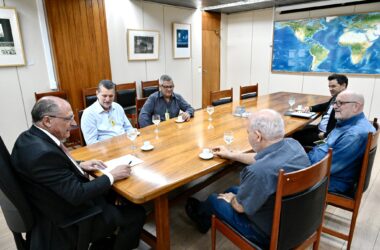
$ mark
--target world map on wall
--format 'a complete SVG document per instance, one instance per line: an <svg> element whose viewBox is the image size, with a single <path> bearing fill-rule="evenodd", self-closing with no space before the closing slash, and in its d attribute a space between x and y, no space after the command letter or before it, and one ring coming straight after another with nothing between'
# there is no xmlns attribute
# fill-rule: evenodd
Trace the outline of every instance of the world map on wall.
<svg viewBox="0 0 380 250"><path fill-rule="evenodd" d="M274 32L272 62L272 71L301 72L330 72L347 73L370 74L380 74L380 12L345 16L335 16L319 18L287 21L274 22Z"/></svg>

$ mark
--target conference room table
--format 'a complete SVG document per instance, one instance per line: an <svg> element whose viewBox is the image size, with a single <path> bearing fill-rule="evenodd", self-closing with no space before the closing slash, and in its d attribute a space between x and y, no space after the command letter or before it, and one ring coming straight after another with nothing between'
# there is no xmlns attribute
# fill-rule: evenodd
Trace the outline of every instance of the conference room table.
<svg viewBox="0 0 380 250"><path fill-rule="evenodd" d="M174 118L160 123L156 133L154 125L140 129L141 134L135 139L136 150L131 149L132 143L125 134L91 145L76 149L71 152L73 157L78 160L85 160L96 159L107 161L129 154L133 154L144 162L133 167L131 177L114 183L113 188L121 195L132 202L137 204L141 204L154 200L154 212L156 227L156 237L151 235L146 238L155 249L170 249L170 230L168 193L207 174L215 172L227 165L230 161L217 157L207 160L201 159L199 155L203 148L211 148L218 145L225 145L223 137L225 131L232 131L234 138L229 148L246 152L251 150L247 137L247 118L237 117L233 115L237 106L244 106L247 112L254 112L261 109L268 108L274 109L283 115L289 108L288 100L290 96L294 96L296 101L295 106L302 105L311 105L328 101L330 96L309 95L296 93L279 92L226 104L216 106L210 122L206 109L197 110L190 122L177 123ZM285 123L286 135L289 135L308 124L312 119L283 116ZM155 148L150 151L139 150L144 141L149 141Z"/></svg>

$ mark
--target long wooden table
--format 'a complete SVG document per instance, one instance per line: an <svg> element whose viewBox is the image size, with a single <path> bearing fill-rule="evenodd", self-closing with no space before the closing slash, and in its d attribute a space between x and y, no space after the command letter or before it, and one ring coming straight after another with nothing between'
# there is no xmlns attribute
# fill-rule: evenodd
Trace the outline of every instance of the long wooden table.
<svg viewBox="0 0 380 250"><path fill-rule="evenodd" d="M212 122L208 121L209 116L205 109L196 111L191 121L183 123L176 123L174 119L159 123L159 133L154 132L156 126L149 126L140 130L141 134L134 143L138 148L135 152L137 157L145 161L133 168L132 176L127 179L114 183L114 189L120 194L138 205L154 199L155 209L156 235L156 249L170 249L170 231L169 216L168 193L176 188L217 170L226 165L228 161L215 157L209 160L204 160L197 157L204 147L211 147L224 144L223 135L225 131L234 131L234 140L230 147L236 150L247 151L251 150L247 137L246 127L247 119L231 115L238 105L245 106L247 111L252 112L266 108L271 108L283 114L289 109L288 100L290 94L296 98L295 108L298 104L311 105L327 101L330 97L324 96L279 92L215 107L215 111L212 117ZM106 161L132 153L131 143L125 134L99 143L74 150L72 154L76 160L98 159ZM307 119L284 116L286 127L286 134L289 135L311 122ZM153 151L141 151L139 148L148 139L154 146Z"/></svg>

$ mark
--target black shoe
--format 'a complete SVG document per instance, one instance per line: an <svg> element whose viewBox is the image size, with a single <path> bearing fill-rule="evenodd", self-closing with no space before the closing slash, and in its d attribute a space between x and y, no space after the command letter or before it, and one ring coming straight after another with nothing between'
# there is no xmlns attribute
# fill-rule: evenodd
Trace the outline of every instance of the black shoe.
<svg viewBox="0 0 380 250"><path fill-rule="evenodd" d="M209 230L210 226L207 224L205 224L205 222L202 218L198 213L198 209L200 204L200 201L194 198L190 197L191 198L188 198L185 208L186 213L189 218L196 224L198 231L204 234Z"/></svg>

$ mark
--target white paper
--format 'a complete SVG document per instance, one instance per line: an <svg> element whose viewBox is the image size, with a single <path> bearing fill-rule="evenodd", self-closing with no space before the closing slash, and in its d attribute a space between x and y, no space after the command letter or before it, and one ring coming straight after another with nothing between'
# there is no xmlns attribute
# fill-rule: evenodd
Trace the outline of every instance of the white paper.
<svg viewBox="0 0 380 250"><path fill-rule="evenodd" d="M134 166L143 162L144 161L130 154L117 158L111 160L104 163L107 165L107 168L103 170L100 171L104 172L109 172L116 167L123 164L129 164L130 166Z"/></svg>

